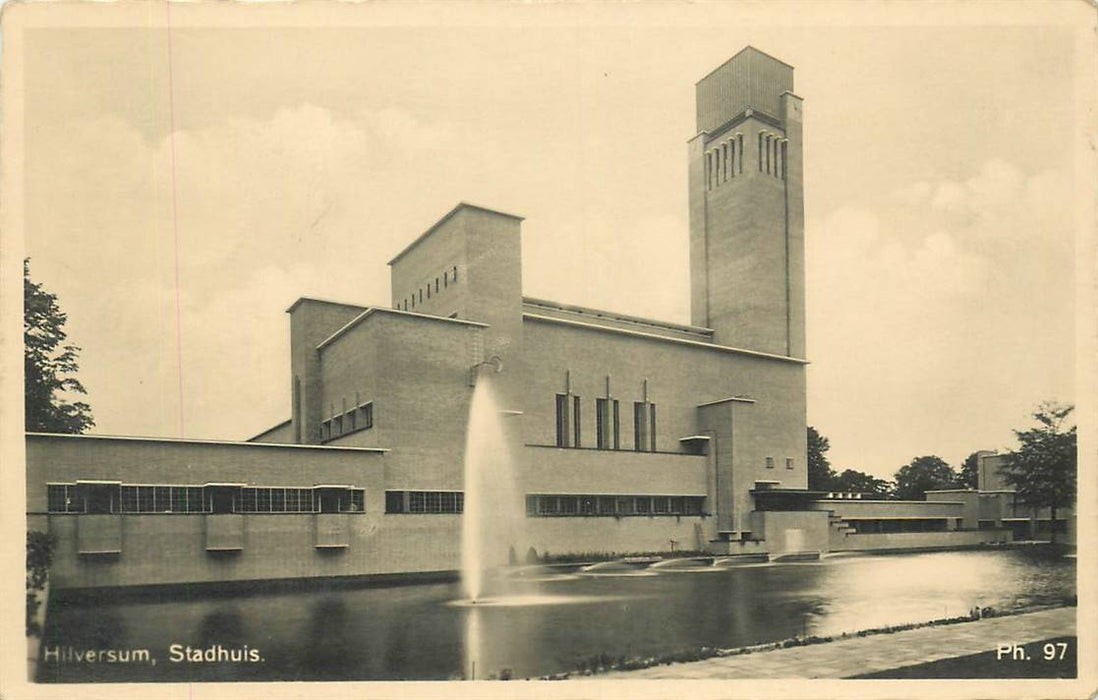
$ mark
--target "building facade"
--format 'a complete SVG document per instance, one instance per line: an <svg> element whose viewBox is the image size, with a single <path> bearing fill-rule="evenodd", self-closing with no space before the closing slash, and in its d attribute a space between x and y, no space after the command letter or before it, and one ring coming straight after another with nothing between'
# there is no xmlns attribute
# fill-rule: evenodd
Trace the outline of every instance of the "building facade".
<svg viewBox="0 0 1098 700"><path fill-rule="evenodd" d="M853 495L807 491L804 226L801 99L793 93L793 68L749 46L702 79L696 86L697 133L688 145L691 324L672 323L523 296L520 216L460 203L390 261L391 301L379 307L301 297L290 307L291 401L288 420L243 443L28 435L28 506L32 527L57 533L62 543L54 575L55 586L90 586L452 571L459 565L465 443L473 385L492 381L526 516L511 548L524 556L690 551L774 556L831 550L974 544L1003 538L1003 532L964 527L963 502L872 502Z"/></svg>

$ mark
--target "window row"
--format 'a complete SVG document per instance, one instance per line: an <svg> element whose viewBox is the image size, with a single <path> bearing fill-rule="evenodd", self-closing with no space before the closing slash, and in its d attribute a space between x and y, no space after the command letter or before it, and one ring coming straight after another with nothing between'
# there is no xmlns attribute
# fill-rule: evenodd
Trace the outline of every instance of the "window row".
<svg viewBox="0 0 1098 700"><path fill-rule="evenodd" d="M775 460L772 456L765 457L765 464L767 469L775 469ZM786 457L785 460L785 468L789 470L794 469L794 459Z"/></svg>
<svg viewBox="0 0 1098 700"><path fill-rule="evenodd" d="M458 281L458 266L452 266L446 270L439 276L435 277L433 281L429 280L425 285L395 305L396 309L405 311L414 310L417 304L423 305L424 301L432 298L432 291L436 295Z"/></svg>
<svg viewBox="0 0 1098 700"><path fill-rule="evenodd" d="M704 497L698 496L624 496L590 495L527 495L526 500L526 515L536 517L565 516L606 516L701 515L703 511Z"/></svg>
<svg viewBox="0 0 1098 700"><path fill-rule="evenodd" d="M760 172L772 175L781 179L785 179L786 171L786 161L788 140L777 135L766 132L760 132L758 136L759 159L758 163Z"/></svg>
<svg viewBox="0 0 1098 700"><path fill-rule="evenodd" d="M584 441L582 430L582 401L580 396L569 394L557 394L555 406L556 446L578 448L583 447ZM595 448L607 450L621 450L621 421L619 400L610 398L595 398ZM633 451L657 451L657 421L656 404L645 401L633 402Z"/></svg>
<svg viewBox="0 0 1098 700"><path fill-rule="evenodd" d="M321 423L321 441L328 441L352 433L371 428L373 427L373 402L366 402L348 410L344 401L344 412L338 415L334 415ZM334 406L331 411L334 413Z"/></svg>
<svg viewBox="0 0 1098 700"><path fill-rule="evenodd" d="M738 133L705 153L705 161L707 189L713 189L739 174L743 174L743 133Z"/></svg>
<svg viewBox="0 0 1098 700"><path fill-rule="evenodd" d="M411 513L444 514L462 514L464 507L464 493L457 491L386 491L386 504L385 513L390 514Z"/></svg>
<svg viewBox="0 0 1098 700"><path fill-rule="evenodd" d="M68 484L47 484L47 510L51 513L109 514L176 513L328 513L365 511L364 489L339 486L293 487L249 487L229 485L186 486L152 485L127 485L99 482Z"/></svg>

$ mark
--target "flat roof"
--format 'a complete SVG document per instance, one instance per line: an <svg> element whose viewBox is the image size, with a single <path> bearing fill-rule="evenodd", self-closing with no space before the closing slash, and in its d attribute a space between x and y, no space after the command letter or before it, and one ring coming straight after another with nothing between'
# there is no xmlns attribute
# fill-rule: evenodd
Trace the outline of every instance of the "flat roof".
<svg viewBox="0 0 1098 700"><path fill-rule="evenodd" d="M219 445L252 448L284 448L314 450L351 451L381 453L390 452L388 448L345 446L295 444L289 443L274 443L181 438L137 436L129 436L82 434L28 432L24 433L27 438L54 438L76 440L106 440L140 442L152 442L176 444L188 444Z"/></svg>
<svg viewBox="0 0 1098 700"><path fill-rule="evenodd" d="M284 426L288 425L292 423L292 418L285 420L270 427L254 435L246 441L250 442L261 436L273 431Z"/></svg>
<svg viewBox="0 0 1098 700"><path fill-rule="evenodd" d="M588 307L523 296L522 301L524 305L535 306L585 315L590 315L611 320L646 325L658 328L693 333L701 335L712 335L715 331L709 328L697 326L664 321Z"/></svg>
<svg viewBox="0 0 1098 700"><path fill-rule="evenodd" d="M438 316L381 307L369 307L364 311L317 345L315 350L320 351L375 313L388 313L403 316L475 327L487 328L489 324L461 319Z"/></svg>
<svg viewBox="0 0 1098 700"><path fill-rule="evenodd" d="M304 302L312 302L325 304L342 306L350 308L364 309L369 308L362 305L315 297L303 296L293 302L286 310L287 314L291 312L299 305Z"/></svg>
<svg viewBox="0 0 1098 700"><path fill-rule="evenodd" d="M806 365L810 363L805 359L720 345L714 343L675 337L611 326L602 325L597 323L580 321L524 312L523 319L541 322L552 323L637 337L647 338L664 342L681 344L721 352L733 353Z"/></svg>
<svg viewBox="0 0 1098 700"><path fill-rule="evenodd" d="M520 221L524 220L524 217L477 205L462 201L444 215L388 262L390 266L406 254L425 239L440 226L455 215L461 209L467 208L485 212L510 218Z"/></svg>

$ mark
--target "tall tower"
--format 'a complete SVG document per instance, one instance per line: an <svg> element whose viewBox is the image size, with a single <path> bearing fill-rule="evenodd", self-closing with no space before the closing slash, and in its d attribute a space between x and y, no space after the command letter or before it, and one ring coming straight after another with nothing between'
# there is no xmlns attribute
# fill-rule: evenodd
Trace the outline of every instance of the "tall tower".
<svg viewBox="0 0 1098 700"><path fill-rule="evenodd" d="M805 297L802 153L802 101L793 91L793 68L749 45L696 84L697 134L689 143L690 263L692 324L714 329L714 340L722 345L799 358L805 357Z"/></svg>

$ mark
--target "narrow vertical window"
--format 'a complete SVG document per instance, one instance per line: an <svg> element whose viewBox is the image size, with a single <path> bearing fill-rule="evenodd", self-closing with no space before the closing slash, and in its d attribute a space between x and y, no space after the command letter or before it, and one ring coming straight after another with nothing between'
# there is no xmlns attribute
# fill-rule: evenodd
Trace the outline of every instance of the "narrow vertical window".
<svg viewBox="0 0 1098 700"><path fill-rule="evenodd" d="M723 169L723 162L722 153L719 145L715 150L715 185L719 186L722 182L721 173Z"/></svg>
<svg viewBox="0 0 1098 700"><path fill-rule="evenodd" d="M744 148L743 143L743 137L742 133L737 135L737 137L738 171L741 175L743 172L743 152Z"/></svg>
<svg viewBox="0 0 1098 700"><path fill-rule="evenodd" d="M774 467L774 458L769 456L765 458L766 469L773 469Z"/></svg>
<svg viewBox="0 0 1098 700"><path fill-rule="evenodd" d="M763 162L764 158L763 154L764 134L760 131L758 135L758 168L760 172L763 172Z"/></svg>
<svg viewBox="0 0 1098 700"><path fill-rule="evenodd" d="M712 151L705 153L705 174L707 185L707 190L712 190Z"/></svg>
<svg viewBox="0 0 1098 700"><path fill-rule="evenodd" d="M596 398L596 445L598 449L608 449L608 430L609 424L608 417L608 400L604 398Z"/></svg>
<svg viewBox="0 0 1098 700"><path fill-rule="evenodd" d="M435 293L439 292L439 279L440 278L436 277L435 282Z"/></svg>
<svg viewBox="0 0 1098 700"><path fill-rule="evenodd" d="M428 282L427 289L427 298L430 299L431 297L431 286Z"/></svg>
<svg viewBox="0 0 1098 700"><path fill-rule="evenodd" d="M727 142L722 145L722 161L723 165L722 170L722 176L723 180L727 181L729 174L729 168L728 164L729 160L729 147Z"/></svg>
<svg viewBox="0 0 1098 700"><path fill-rule="evenodd" d="M786 179L787 173L787 152L788 140L784 140L781 145L781 164L782 180Z"/></svg>
<svg viewBox="0 0 1098 700"><path fill-rule="evenodd" d="M453 280L456 284L458 281L458 269L456 265L452 269L453 276Z"/></svg>
<svg viewBox="0 0 1098 700"><path fill-rule="evenodd" d="M568 447L568 411L567 396L564 394L556 394L556 445L559 447Z"/></svg>
<svg viewBox="0 0 1098 700"><path fill-rule="evenodd" d="M574 409L572 418L574 431L574 442L573 447L581 447L581 400L579 396L573 396L573 405Z"/></svg>
<svg viewBox="0 0 1098 700"><path fill-rule="evenodd" d="M646 425L645 406L643 402L634 402L634 451L645 451L647 439L646 431Z"/></svg>
<svg viewBox="0 0 1098 700"><path fill-rule="evenodd" d="M794 460L791 458L786 458L786 469L792 470L794 467Z"/></svg>
<svg viewBox="0 0 1098 700"><path fill-rule="evenodd" d="M655 453L656 449L656 404L649 404L648 407L650 428L649 432L650 446L650 450Z"/></svg>
<svg viewBox="0 0 1098 700"><path fill-rule="evenodd" d="M615 399L612 403L612 410L613 450L620 450L620 420L619 401Z"/></svg>

